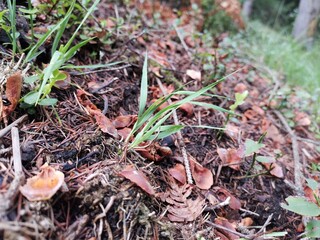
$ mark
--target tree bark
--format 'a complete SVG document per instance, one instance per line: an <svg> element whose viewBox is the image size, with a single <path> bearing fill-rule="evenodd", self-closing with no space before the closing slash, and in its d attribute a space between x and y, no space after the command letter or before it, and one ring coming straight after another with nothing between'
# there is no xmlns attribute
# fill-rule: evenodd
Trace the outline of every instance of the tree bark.
<svg viewBox="0 0 320 240"><path fill-rule="evenodd" d="M250 17L252 10L252 8L254 0L245 0L245 2L243 4L242 10L242 14L245 20L248 20Z"/></svg>
<svg viewBox="0 0 320 240"><path fill-rule="evenodd" d="M316 29L320 11L320 1L318 0L300 0L298 12L298 14L295 20L293 31L293 35L296 40L305 44L305 46L309 49L311 48L313 43L313 39Z"/></svg>

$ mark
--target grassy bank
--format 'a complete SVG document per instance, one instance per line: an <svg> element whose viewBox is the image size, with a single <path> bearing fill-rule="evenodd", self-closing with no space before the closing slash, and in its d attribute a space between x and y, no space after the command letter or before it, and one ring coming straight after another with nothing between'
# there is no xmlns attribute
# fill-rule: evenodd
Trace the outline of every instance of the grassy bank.
<svg viewBox="0 0 320 240"><path fill-rule="evenodd" d="M299 86L308 91L314 104L312 107L315 114L319 116L318 106L320 106L320 56L320 42L316 41L312 51L308 51L300 44L296 43L290 35L290 34L283 32L277 32L259 22L249 22L246 34L241 34L240 44L238 46L241 52L273 69L283 74L286 82L291 86Z"/></svg>

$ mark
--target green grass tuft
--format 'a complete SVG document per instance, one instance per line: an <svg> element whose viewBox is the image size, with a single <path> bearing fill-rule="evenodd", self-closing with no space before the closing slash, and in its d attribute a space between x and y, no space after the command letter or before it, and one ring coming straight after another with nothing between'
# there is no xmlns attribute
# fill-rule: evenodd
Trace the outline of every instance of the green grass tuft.
<svg viewBox="0 0 320 240"><path fill-rule="evenodd" d="M277 32L266 26L258 22L251 22L248 26L248 30L246 38L247 43L243 49L246 53L254 57L267 65L271 68L276 70L284 74L286 79L290 85L299 85L314 94L317 92L320 86L320 70L319 66L320 58L319 52L320 48L320 42L316 43L312 51L308 51L301 45L294 41L290 34L281 33Z"/></svg>

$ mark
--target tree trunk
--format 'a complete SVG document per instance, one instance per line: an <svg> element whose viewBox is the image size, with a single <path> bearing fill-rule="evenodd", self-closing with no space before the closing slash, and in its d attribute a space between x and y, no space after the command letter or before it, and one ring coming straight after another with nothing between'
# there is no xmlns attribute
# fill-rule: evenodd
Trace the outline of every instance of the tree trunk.
<svg viewBox="0 0 320 240"><path fill-rule="evenodd" d="M245 20L248 20L250 17L252 10L252 8L254 0L245 0L245 2L243 4L242 10L242 14Z"/></svg>
<svg viewBox="0 0 320 240"><path fill-rule="evenodd" d="M293 31L293 35L296 40L300 42L303 42L308 49L310 49L311 48L313 43L313 39L316 29L320 11L320 1L318 0L300 0L298 12L298 14L295 21Z"/></svg>

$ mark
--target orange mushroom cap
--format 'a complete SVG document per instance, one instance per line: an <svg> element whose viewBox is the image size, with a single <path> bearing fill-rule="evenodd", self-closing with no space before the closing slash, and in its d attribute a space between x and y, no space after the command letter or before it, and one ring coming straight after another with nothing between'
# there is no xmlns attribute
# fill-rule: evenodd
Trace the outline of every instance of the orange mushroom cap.
<svg viewBox="0 0 320 240"><path fill-rule="evenodd" d="M41 170L37 175L27 179L27 183L23 186L20 187L20 192L30 201L36 201L47 200L51 198L60 188L64 182L64 174L61 172L51 167L46 163L40 168Z"/></svg>

